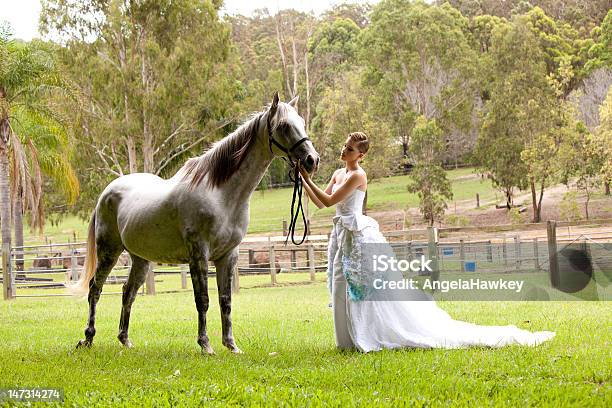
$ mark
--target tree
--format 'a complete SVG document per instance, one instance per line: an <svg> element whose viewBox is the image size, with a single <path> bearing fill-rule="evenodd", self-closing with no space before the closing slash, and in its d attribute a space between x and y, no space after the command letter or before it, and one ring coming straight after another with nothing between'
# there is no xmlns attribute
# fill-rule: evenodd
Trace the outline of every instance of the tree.
<svg viewBox="0 0 612 408"><path fill-rule="evenodd" d="M594 27L600 24L610 9L610 0L506 0L502 1L498 0L436 0L436 4L442 4L447 2L459 10L467 17L473 17L483 15L492 15L500 17L509 18L517 14L524 14L534 7L538 7L544 10L546 14L552 16L555 20L559 20L567 23L578 29L582 29L584 37Z"/></svg>
<svg viewBox="0 0 612 408"><path fill-rule="evenodd" d="M357 24L351 19L337 18L330 21L325 21L318 25L308 44L307 60L313 62L309 65L308 78L309 84L308 88L306 120L311 119L310 110L311 101L316 105L323 96L328 87L335 88L337 79L341 77L343 72L351 70L355 63L358 47L358 38L360 30Z"/></svg>
<svg viewBox="0 0 612 408"><path fill-rule="evenodd" d="M423 116L428 120L435 119L451 144L453 136L466 134L472 125L471 115L474 99L476 80L476 54L471 44L468 20L447 4L437 7L421 1L387 0L375 5L371 15L371 24L361 32L361 58L366 68L367 84L372 88L373 107L377 115L393 125L392 130L407 153L408 139L417 117ZM470 143L461 143L464 147Z"/></svg>
<svg viewBox="0 0 612 408"><path fill-rule="evenodd" d="M447 206L446 200L452 199L453 195L450 183L443 168L441 159L445 146L442 136L442 132L434 120L428 120L421 115L417 120L410 139L410 155L415 164L410 175L411 181L407 190L419 196L419 209L431 227L437 219L442 217Z"/></svg>
<svg viewBox="0 0 612 408"><path fill-rule="evenodd" d="M21 209L29 210L31 226L42 228L44 221L41 168L61 179L64 175L70 199L74 200L78 185L68 163L69 157L62 152L58 154L51 154L48 150L53 148L53 137L42 140L35 137L37 132L32 126L57 129L59 125L52 101L60 98L65 88L50 47L38 41L25 44L10 39L10 34L5 30L0 35L0 210L4 280L4 296L9 299L13 295L7 273L10 262L12 208L17 216L17 225L21 227ZM52 159L59 168L55 169L47 165ZM22 242L22 234L18 228L17 235Z"/></svg>
<svg viewBox="0 0 612 408"><path fill-rule="evenodd" d="M600 124L594 133L595 142L594 143L602 159L600 171L600 175L606 187L606 195L610 195L610 185L612 182L612 87L610 87L606 98L600 109Z"/></svg>
<svg viewBox="0 0 612 408"><path fill-rule="evenodd" d="M528 185L526 164L521 160L521 153L524 149L525 131L536 134L542 129L528 129L538 125L545 112L542 104L546 99L541 91L547 89L546 70L536 38L526 25L518 23L498 25L493 29L487 67L490 73L483 75L493 79L487 89L490 96L485 106L485 113L477 143L473 155L473 162L492 180L492 184L504 192L508 209L513 205L514 188L523 189ZM531 108L538 108L533 112Z"/></svg>
<svg viewBox="0 0 612 408"><path fill-rule="evenodd" d="M145 171L165 176L173 173L196 148L200 149L224 134L224 128L235 122L236 105L242 85L235 79L238 62L230 42L230 27L217 16L221 1L157 0L133 1L109 0L89 0L76 2L68 0L48 0L43 3L41 26L43 31L59 38L63 42L62 59L71 79L77 86L81 96L77 109L66 107L67 112L80 128L80 147L84 152L82 176L88 191L98 191L111 178L130 172ZM89 212L93 203L89 200L80 204Z"/></svg>

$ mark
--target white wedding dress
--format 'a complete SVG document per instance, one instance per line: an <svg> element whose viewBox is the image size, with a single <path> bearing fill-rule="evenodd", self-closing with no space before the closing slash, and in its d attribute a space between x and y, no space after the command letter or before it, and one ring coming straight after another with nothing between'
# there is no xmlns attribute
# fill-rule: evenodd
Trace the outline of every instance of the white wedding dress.
<svg viewBox="0 0 612 408"><path fill-rule="evenodd" d="M513 325L505 326L482 326L466 322L454 320L432 300L388 301L372 301L356 300L351 288L355 286L347 284L347 276L352 283L350 266L345 255L351 253L351 248L363 243L382 243L386 242L375 220L362 214L362 205L365 192L356 190L336 206L336 214L328 248L328 284L331 292L336 344L338 348L346 349L355 348L363 352L409 347L430 348L459 348L471 346L499 347L511 344L534 346L554 337L554 332L529 332ZM340 186L334 184L333 191ZM356 273L370 273L362 270ZM493 303L488 307L495 308Z"/></svg>

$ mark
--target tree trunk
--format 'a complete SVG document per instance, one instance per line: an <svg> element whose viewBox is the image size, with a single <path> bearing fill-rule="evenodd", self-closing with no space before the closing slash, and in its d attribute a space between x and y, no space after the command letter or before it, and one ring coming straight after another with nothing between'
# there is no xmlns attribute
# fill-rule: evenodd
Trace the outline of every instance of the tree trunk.
<svg viewBox="0 0 612 408"><path fill-rule="evenodd" d="M293 88L291 94L290 99L294 98L297 93L298 89L298 64L297 51L295 41L295 31L293 21L294 20L290 17L289 23L290 21L291 37L292 48L293 66Z"/></svg>
<svg viewBox="0 0 612 408"><path fill-rule="evenodd" d="M366 189L363 201L362 207L362 211L364 215L367 215L367 210L368 194L368 190Z"/></svg>
<svg viewBox="0 0 612 408"><path fill-rule="evenodd" d="M510 187L511 188L506 188L504 192L506 197L506 205L509 211L512 207L512 188Z"/></svg>
<svg viewBox="0 0 612 408"><path fill-rule="evenodd" d="M126 147L128 154L129 173L134 173L138 172L138 166L137 159L136 148L134 140L130 135L126 139Z"/></svg>
<svg viewBox="0 0 612 408"><path fill-rule="evenodd" d="M306 94L306 112L305 119L306 133L310 132L309 131L310 111L311 108L310 103L310 88L309 79L308 56L308 51L306 50L304 57L305 76Z"/></svg>
<svg viewBox="0 0 612 408"><path fill-rule="evenodd" d="M609 183L608 181L604 183L605 190L605 194L606 196L610 196L611 195L610 188L610 181Z"/></svg>
<svg viewBox="0 0 612 408"><path fill-rule="evenodd" d="M589 206L590 197L590 193L587 188L586 190L586 194L585 209L585 215L587 220L589 219L588 204Z"/></svg>
<svg viewBox="0 0 612 408"><path fill-rule="evenodd" d="M11 219L10 196L9 171L8 144L10 136L10 128L8 118L0 118L0 214L2 246L3 291L5 300L13 297L12 290L7 279L10 279L7 272L9 270L10 262L11 234ZM0 97L4 96L0 88Z"/></svg>
<svg viewBox="0 0 612 408"><path fill-rule="evenodd" d="M13 216L14 222L15 246L20 247L22 251L24 244L23 223L23 191L20 187L14 206ZM21 254L16 256L15 264L17 271L24 271L24 261L23 254ZM24 277L24 275L18 273L16 277Z"/></svg>
<svg viewBox="0 0 612 408"><path fill-rule="evenodd" d="M290 94L291 90L288 73L286 58L283 47L282 40L282 35L280 25L280 21L281 15L279 11L275 19L276 25L277 43L279 50L281 58L283 69L283 76L285 80L285 85L286 89L285 92L285 96Z"/></svg>
<svg viewBox="0 0 612 408"><path fill-rule="evenodd" d="M537 217L538 221L536 222L540 222L541 220L541 215L543 196L544 195L545 181L547 179L543 179L541 183L540 194L538 204L538 210Z"/></svg>
<svg viewBox="0 0 612 408"><path fill-rule="evenodd" d="M539 212L537 200L537 195L535 186L535 182L532 178L530 181L530 185L532 197L533 217L532 222L536 223L540 221L539 214Z"/></svg>
<svg viewBox="0 0 612 408"><path fill-rule="evenodd" d="M154 159L153 134L151 130L150 121L149 102L151 99L152 91L151 93L152 79L148 59L144 49L141 44L140 52L142 61L141 64L141 72L142 88L144 96L142 105L143 137L142 151L144 167L144 172L149 173L154 173L155 171ZM143 39L142 43L145 43L146 31L143 30Z"/></svg>

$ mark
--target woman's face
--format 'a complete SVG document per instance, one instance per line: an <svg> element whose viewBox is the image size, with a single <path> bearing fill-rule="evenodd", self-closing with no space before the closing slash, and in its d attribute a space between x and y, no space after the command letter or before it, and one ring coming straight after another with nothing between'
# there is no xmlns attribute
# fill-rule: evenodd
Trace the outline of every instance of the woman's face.
<svg viewBox="0 0 612 408"><path fill-rule="evenodd" d="M352 141L350 137L348 137L342 149L340 157L342 161L349 162L355 161L363 157L363 154L358 150L356 146L356 142Z"/></svg>

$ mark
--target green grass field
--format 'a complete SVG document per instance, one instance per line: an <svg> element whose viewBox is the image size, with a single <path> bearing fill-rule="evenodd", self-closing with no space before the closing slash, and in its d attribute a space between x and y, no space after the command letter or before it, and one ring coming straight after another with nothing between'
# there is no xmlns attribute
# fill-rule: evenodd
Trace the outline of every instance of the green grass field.
<svg viewBox="0 0 612 408"><path fill-rule="evenodd" d="M289 219L290 208L292 195L292 187L280 189L257 191L253 194L250 205L250 212L251 218L248 233L257 233L282 230L282 219ZM373 181L368 187L368 209L375 211L404 209L418 206L418 199L416 194L408 193L407 188L409 176L395 176ZM475 201L475 196L479 192L481 201L493 199L496 191L491 185L490 181L477 178L467 178L475 171L471 167L447 171L453 187L454 200L458 201L471 199ZM75 232L78 241L85 241L88 223L74 216L68 216L57 226L47 225L43 236L32 234L26 229L25 244L45 244L45 236L54 243L65 243L73 240ZM322 218L330 220L335 212L335 208L318 209L312 204L311 209L311 216L318 218ZM321 183L321 187L326 187Z"/></svg>
<svg viewBox="0 0 612 408"><path fill-rule="evenodd" d="M455 318L483 324L514 324L530 330L552 330L558 333L552 341L534 348L514 346L501 349L476 348L457 350L402 350L373 353L341 352L335 349L331 311L327 308L328 297L321 273L318 282L313 284L260 287L269 282L269 277L242 277L242 292L234 298L233 316L235 338L245 355L232 355L221 346L219 314L214 279L210 279L211 305L208 316L209 334L217 356L202 356L195 341L197 324L193 295L188 292L138 297L132 311L130 337L136 347L132 349L123 349L116 338L121 302L120 296L103 296L98 307L97 335L92 349L75 350L74 346L82 336L87 314L86 302L68 298L21 298L0 303L0 387L63 387L69 406L196 406L268 405L397 406L405 405L428 406L612 406L610 342L612 322L609 302L446 302L441 305ZM307 274L281 276L280 282L308 281ZM163 276L169 287L177 288L177 282ZM107 293L120 288L107 285Z"/></svg>

